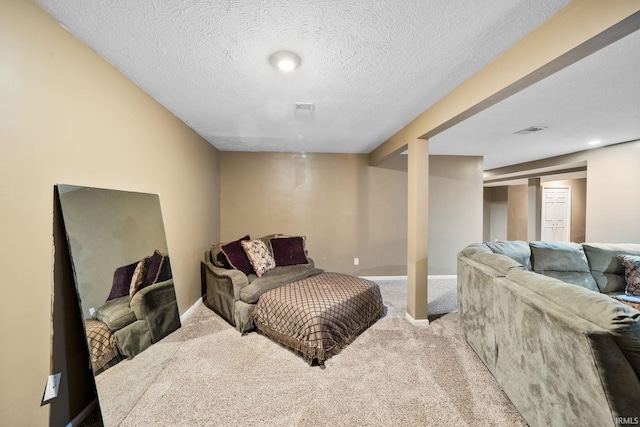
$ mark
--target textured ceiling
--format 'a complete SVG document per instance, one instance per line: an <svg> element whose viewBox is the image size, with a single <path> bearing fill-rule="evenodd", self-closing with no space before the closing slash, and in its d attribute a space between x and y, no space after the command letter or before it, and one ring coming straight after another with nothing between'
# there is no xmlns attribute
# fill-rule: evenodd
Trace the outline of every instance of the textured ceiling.
<svg viewBox="0 0 640 427"><path fill-rule="evenodd" d="M446 94L567 4L569 0L488 0L480 2L453 0L345 0L341 1L245 0L155 0L151 1L105 0L94 2L79 0L39 0L43 7L65 27L220 150L368 153ZM290 74L282 74L267 63L268 55L280 49L294 50L302 57L301 67ZM293 102L313 102L315 107L312 116L294 116ZM527 126L538 123L523 119Z"/></svg>
<svg viewBox="0 0 640 427"><path fill-rule="evenodd" d="M640 30L595 53L430 139L429 152L437 154L485 155L485 170L579 151L597 147L640 139L640 42ZM522 135L513 133L533 126L545 127L543 131ZM593 140L601 141L597 146L588 145Z"/></svg>

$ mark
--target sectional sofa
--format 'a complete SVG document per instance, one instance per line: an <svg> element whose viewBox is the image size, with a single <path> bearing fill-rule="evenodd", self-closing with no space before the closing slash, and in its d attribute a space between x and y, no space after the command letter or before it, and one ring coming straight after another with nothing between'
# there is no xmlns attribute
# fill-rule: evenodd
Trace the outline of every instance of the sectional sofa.
<svg viewBox="0 0 640 427"><path fill-rule="evenodd" d="M640 418L640 311L613 297L625 298L625 269L618 258L620 254L640 255L640 244L589 244L511 241L476 244L464 248L458 255L458 284L459 316L463 335L530 426L560 426L577 425L590 426L623 425Z"/></svg>

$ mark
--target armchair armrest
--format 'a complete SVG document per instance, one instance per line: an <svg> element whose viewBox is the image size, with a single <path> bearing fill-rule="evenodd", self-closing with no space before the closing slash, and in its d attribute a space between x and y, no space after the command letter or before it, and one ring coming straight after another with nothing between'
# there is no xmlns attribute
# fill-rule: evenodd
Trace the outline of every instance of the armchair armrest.
<svg viewBox="0 0 640 427"><path fill-rule="evenodd" d="M249 284L248 279L245 274L237 270L220 268L215 266L210 262L201 262L201 274L203 282L203 289L205 293L203 296L203 302L232 325L235 326L234 317L234 302L240 300L240 290Z"/></svg>
<svg viewBox="0 0 640 427"><path fill-rule="evenodd" d="M180 327L180 321L173 279L170 279L165 281L153 284L142 289L135 294L130 302L130 306L135 314L137 319L146 321L147 327L150 333L151 342L157 342Z"/></svg>
<svg viewBox="0 0 640 427"><path fill-rule="evenodd" d="M143 320L150 314L154 312L158 309L171 303L176 304L176 299L173 279L168 280L163 282L159 282L148 286L136 292L130 302L130 306L138 320Z"/></svg>
<svg viewBox="0 0 640 427"><path fill-rule="evenodd" d="M215 266L210 262L204 263L207 292L213 288L224 289L225 293L233 296L233 300L236 301L240 299L240 293L241 289L249 284L247 276L242 272L238 270L221 268Z"/></svg>

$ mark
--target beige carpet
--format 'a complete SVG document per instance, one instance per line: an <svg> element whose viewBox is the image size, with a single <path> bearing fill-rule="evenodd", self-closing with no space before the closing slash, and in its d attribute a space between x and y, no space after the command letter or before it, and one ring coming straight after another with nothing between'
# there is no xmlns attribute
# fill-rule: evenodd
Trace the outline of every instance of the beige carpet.
<svg viewBox="0 0 640 427"><path fill-rule="evenodd" d="M107 425L138 426L421 426L527 426L524 421L475 354L460 336L456 311L441 315L456 308L455 280L430 281L430 326L414 327L406 319L406 281L378 281L388 313L339 354L326 361L325 368L311 367L298 356L257 333L242 336L208 308L200 305L179 331L130 361L124 361L97 377L102 409ZM122 375L132 380L141 374L143 378L125 386Z"/></svg>

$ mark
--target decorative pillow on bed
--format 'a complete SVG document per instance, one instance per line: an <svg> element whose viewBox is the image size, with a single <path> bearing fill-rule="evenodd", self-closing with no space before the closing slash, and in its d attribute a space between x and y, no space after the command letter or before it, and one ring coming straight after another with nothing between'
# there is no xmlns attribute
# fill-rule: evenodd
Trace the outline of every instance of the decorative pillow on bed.
<svg viewBox="0 0 640 427"><path fill-rule="evenodd" d="M271 239L270 243L276 266L283 266L303 264L309 264L309 261L306 256L303 237L299 236L293 237L280 237Z"/></svg>
<svg viewBox="0 0 640 427"><path fill-rule="evenodd" d="M625 274L626 284L625 293L628 295L633 295L640 296L640 256L620 255L618 257L625 268Z"/></svg>
<svg viewBox="0 0 640 427"><path fill-rule="evenodd" d="M108 301L114 299L129 295L131 283L134 273L134 272L140 261L137 261L133 263L125 266L120 267L115 270L113 279L112 286L110 293L106 300Z"/></svg>
<svg viewBox="0 0 640 427"><path fill-rule="evenodd" d="M221 249L231 267L248 275L252 272L252 266L241 244L242 241L249 241L251 236L247 235L240 239L225 244L221 246Z"/></svg>
<svg viewBox="0 0 640 427"><path fill-rule="evenodd" d="M241 244L252 267L258 277L260 277L268 271L274 268L276 264L274 259L266 244L260 239L246 241L241 241Z"/></svg>

